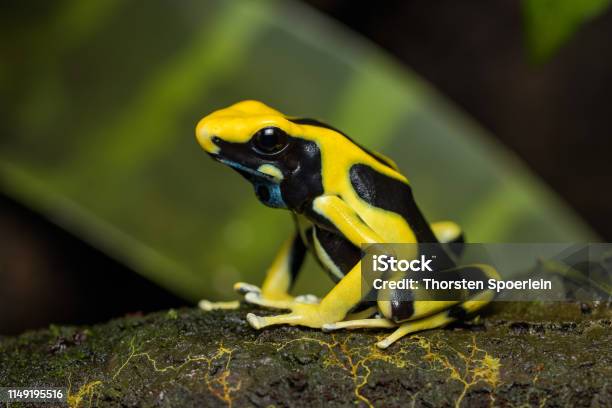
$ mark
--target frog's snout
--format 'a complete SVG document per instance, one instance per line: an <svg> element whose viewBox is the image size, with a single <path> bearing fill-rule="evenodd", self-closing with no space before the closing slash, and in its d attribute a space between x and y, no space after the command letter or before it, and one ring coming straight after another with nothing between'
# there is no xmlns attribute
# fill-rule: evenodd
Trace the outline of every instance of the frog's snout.
<svg viewBox="0 0 612 408"><path fill-rule="evenodd" d="M196 138L198 142L205 151L211 154L215 154L219 152L219 146L214 143L214 137L208 129L205 122L205 119L202 119L196 127Z"/></svg>

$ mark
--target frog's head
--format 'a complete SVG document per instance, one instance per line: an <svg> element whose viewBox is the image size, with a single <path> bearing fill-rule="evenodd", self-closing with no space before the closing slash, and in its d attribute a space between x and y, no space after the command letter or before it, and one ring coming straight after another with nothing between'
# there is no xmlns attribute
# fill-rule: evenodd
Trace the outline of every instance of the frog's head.
<svg viewBox="0 0 612 408"><path fill-rule="evenodd" d="M200 120L196 128L196 137L202 148L216 160L233 168L253 184L257 197L266 205L279 208L287 208L298 211L309 201L322 193L321 172L321 156L317 141L303 138L300 124L260 102L250 100L237 103L227 108L216 111Z"/></svg>

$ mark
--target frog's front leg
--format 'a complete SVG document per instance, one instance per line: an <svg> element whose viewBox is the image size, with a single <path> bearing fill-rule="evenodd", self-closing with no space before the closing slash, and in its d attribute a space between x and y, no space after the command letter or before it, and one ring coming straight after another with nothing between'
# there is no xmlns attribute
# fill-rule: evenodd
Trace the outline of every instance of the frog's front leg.
<svg viewBox="0 0 612 408"><path fill-rule="evenodd" d="M282 315L261 317L251 313L246 317L253 328L259 329L268 326L281 324L300 325L316 328L320 328L324 325L338 322L344 319L348 312L362 300L361 287L361 262L358 262L322 300L319 304L299 304L285 305L276 303L284 309L288 309L292 312ZM382 238L361 220L353 210L339 196L320 196L313 201L313 210L326 219L345 237L357 247L363 243L378 243L383 242Z"/></svg>
<svg viewBox="0 0 612 408"><path fill-rule="evenodd" d="M220 301L214 302L204 299L203 299L198 302L198 307L204 311L221 310L232 310L240 308L240 303L238 300L232 301Z"/></svg>
<svg viewBox="0 0 612 408"><path fill-rule="evenodd" d="M359 262L318 304L310 304L294 302L290 304L284 304L280 301L276 303L276 307L290 310L290 313L276 316L258 316L252 313L247 314L247 320L253 328L260 329L269 326L282 324L297 325L305 326L315 328L322 328L324 325L341 321L352 308L361 301L361 266Z"/></svg>

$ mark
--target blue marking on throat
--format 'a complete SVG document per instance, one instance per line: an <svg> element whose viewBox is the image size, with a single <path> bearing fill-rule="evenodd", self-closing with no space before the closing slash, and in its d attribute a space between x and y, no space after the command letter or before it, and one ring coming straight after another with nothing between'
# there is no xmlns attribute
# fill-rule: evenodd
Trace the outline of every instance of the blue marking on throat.
<svg viewBox="0 0 612 408"><path fill-rule="evenodd" d="M220 162L242 172L252 184L255 190L256 195L261 202L269 207L278 208L288 208L283 198L279 183L271 176L245 166L239 163L218 157L216 159Z"/></svg>
<svg viewBox="0 0 612 408"><path fill-rule="evenodd" d="M283 199L281 190L279 184L272 182L264 182L254 181L253 184L257 196L261 202L268 206L275 208L287 208L287 206Z"/></svg>

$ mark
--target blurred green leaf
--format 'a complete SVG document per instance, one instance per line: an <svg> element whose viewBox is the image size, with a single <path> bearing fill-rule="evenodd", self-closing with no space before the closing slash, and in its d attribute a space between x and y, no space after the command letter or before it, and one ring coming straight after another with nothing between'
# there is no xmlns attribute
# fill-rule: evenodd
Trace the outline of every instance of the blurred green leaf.
<svg viewBox="0 0 612 408"><path fill-rule="evenodd" d="M536 62L543 62L549 59L581 26L604 12L612 2L612 0L523 0L523 9L526 39L531 59Z"/></svg>
<svg viewBox="0 0 612 408"><path fill-rule="evenodd" d="M101 20L92 25L67 24L79 35L74 38L56 27L56 21L78 22L81 12L91 22L94 9L76 0L64 2L57 13L27 14L31 20L2 28L7 65L0 72L0 81L10 102L0 112L0 184L3 190L170 290L193 300L203 297L215 299L231 297L231 284L238 279L259 283L278 246L292 228L287 212L265 208L255 198L250 186L232 171L209 159L195 142L194 126L203 115L242 99L259 99L288 114L321 118L346 132L363 144L393 156L413 184L417 200L429 219L454 219L462 224L472 242L583 241L594 239L592 232L512 155L490 139L482 129L451 106L420 78L392 61L383 52L300 4L287 1L256 2L244 1L149 1L146 8L129 1L100 8ZM297 292L320 293L331 285L311 261L298 280Z"/></svg>

